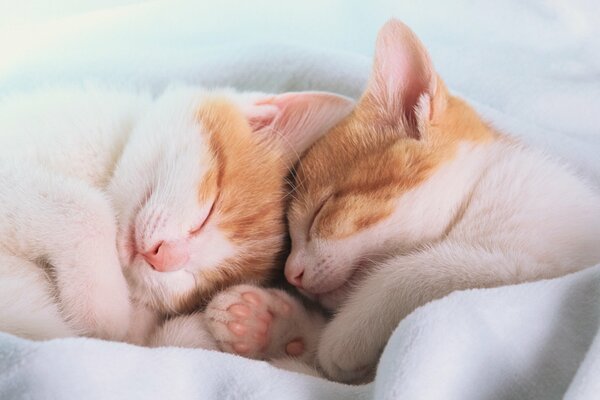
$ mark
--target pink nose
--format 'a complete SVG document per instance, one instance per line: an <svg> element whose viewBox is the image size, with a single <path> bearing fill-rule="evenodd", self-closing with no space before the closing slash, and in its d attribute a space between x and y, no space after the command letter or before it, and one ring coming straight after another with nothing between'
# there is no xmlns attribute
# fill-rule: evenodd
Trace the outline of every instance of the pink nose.
<svg viewBox="0 0 600 400"><path fill-rule="evenodd" d="M297 287L302 289L302 280L304 272L304 268L302 265L294 264L287 263L285 269L285 275L288 282Z"/></svg>
<svg viewBox="0 0 600 400"><path fill-rule="evenodd" d="M188 244L184 241L161 241L149 251L143 254L143 256L146 260L156 271L163 272L169 272L181 269L190 258Z"/></svg>

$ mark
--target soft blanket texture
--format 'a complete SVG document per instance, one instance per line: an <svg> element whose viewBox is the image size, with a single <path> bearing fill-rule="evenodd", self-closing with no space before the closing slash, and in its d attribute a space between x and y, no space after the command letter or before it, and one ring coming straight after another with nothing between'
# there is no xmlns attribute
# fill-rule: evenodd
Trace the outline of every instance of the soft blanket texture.
<svg viewBox="0 0 600 400"><path fill-rule="evenodd" d="M287 5L271 0L205 5L194 2L155 1L42 20L35 24L0 27L0 94L24 88L98 80L117 85L151 86L157 92L174 79L212 86L230 85L245 89L272 91L310 89L331 90L358 97L369 73L370 56L377 28L392 15L407 22L425 42L439 71L449 87L466 98L496 126L564 160L600 190L600 10L594 1L541 0L486 2L429 0L421 2L377 1L299 2ZM0 334L0 398L5 399L137 399L393 399L595 399L600 391L600 266L558 279L495 289L458 292L420 308L400 323L384 352L374 384L352 387L276 369L264 363L215 352L189 349L149 349L88 339L73 339L36 343Z"/></svg>
<svg viewBox="0 0 600 400"><path fill-rule="evenodd" d="M384 351L375 383L369 385L352 387L277 369L265 363L210 351L172 348L150 349L88 339L64 339L37 344L0 333L0 399L282 399L546 399L597 399L600 388L600 334L600 266L564 278L504 288L458 292L421 308L402 321Z"/></svg>

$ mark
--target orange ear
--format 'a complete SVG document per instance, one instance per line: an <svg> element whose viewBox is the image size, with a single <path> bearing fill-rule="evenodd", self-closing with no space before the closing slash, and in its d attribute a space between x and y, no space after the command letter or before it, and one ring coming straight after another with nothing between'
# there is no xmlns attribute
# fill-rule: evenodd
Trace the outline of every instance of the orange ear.
<svg viewBox="0 0 600 400"><path fill-rule="evenodd" d="M295 92L261 98L245 110L248 121L253 130L260 134L278 136L282 141L284 150L292 156L300 155L313 143L343 118L350 113L354 106L354 102L350 99L343 96L322 92Z"/></svg>
<svg viewBox="0 0 600 400"><path fill-rule="evenodd" d="M424 46L410 29L400 21L392 19L383 26L378 35L373 69L371 78L366 94L378 107L381 112L384 122L394 124L403 124L408 136L419 139L418 122L419 114L429 110L419 110L423 105L423 100L430 102L436 91L436 75L429 56Z"/></svg>

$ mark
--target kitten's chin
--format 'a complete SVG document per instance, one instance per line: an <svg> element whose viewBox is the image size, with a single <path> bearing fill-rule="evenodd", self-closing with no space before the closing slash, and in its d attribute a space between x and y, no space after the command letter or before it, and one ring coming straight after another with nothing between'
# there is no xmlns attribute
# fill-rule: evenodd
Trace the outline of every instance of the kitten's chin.
<svg viewBox="0 0 600 400"><path fill-rule="evenodd" d="M331 311L335 311L338 310L351 294L351 293L364 279L368 272L368 265L363 262L359 262L349 278L340 286L330 291L323 293L310 295L310 297L319 302L322 306Z"/></svg>
<svg viewBox="0 0 600 400"><path fill-rule="evenodd" d="M349 288L345 284L344 286L333 291L314 296L317 301L325 308L330 311L336 311L348 297Z"/></svg>
<svg viewBox="0 0 600 400"><path fill-rule="evenodd" d="M132 299L155 311L168 314L174 314L187 311L189 301L185 301L195 293L196 285L194 274L184 269L172 272L157 272L150 267L146 262L136 257L132 263L124 269L125 275L129 285Z"/></svg>
<svg viewBox="0 0 600 400"><path fill-rule="evenodd" d="M312 293L300 288L298 290L306 297L313 301L317 302L328 310L333 311L337 310L341 304L345 301L349 294L350 288L350 280L348 279L340 286L332 290L326 292L318 293Z"/></svg>

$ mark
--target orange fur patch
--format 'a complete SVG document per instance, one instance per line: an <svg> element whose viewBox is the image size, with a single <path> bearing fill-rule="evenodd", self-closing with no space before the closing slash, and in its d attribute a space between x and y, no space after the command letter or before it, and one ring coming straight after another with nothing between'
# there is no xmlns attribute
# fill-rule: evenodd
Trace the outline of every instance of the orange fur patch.
<svg viewBox="0 0 600 400"><path fill-rule="evenodd" d="M203 103L197 113L198 119L203 127L213 157L212 163L199 188L199 197L201 201L216 199L213 214L219 229L237 249L236 256L226 260L216 268L198 271L196 292L179 300L178 309L187 312L195 310L216 292L231 285L244 282L262 283L271 278L273 271L282 264L281 254L285 244L285 181L288 171L283 153L273 141L252 131L245 117L236 105L221 97L213 97Z"/></svg>
<svg viewBox="0 0 600 400"><path fill-rule="evenodd" d="M439 78L437 92L431 103L431 120L423 125L420 140L410 138L403 127L402 121L390 121L383 113L378 102L367 92L363 97L352 114L334 128L314 145L303 158L297 174L299 200L292 202L289 213L290 220L311 214L322 206L307 236L309 240L314 237L326 239L341 239L367 228L386 218L393 212L396 199L426 180L445 163L454 158L460 143L465 141L482 142L492 140L496 135L465 102L448 94L443 82ZM323 207L323 199L328 199Z"/></svg>

